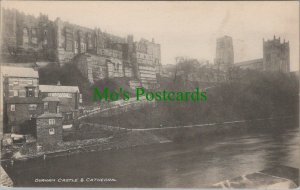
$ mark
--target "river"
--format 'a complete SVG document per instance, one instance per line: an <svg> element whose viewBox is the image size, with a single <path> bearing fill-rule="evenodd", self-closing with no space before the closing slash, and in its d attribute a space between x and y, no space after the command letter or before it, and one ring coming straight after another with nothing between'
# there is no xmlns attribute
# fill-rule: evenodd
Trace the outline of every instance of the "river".
<svg viewBox="0 0 300 190"><path fill-rule="evenodd" d="M61 157L49 158L45 160L39 159L17 162L12 166L8 165L4 166L14 182L14 186L51 186L62 187L66 186L85 187L193 187L204 187L223 180L232 178L244 174L251 173L275 166L280 165L284 165L298 168L299 164L299 146L300 138L298 128L277 131L273 130L260 133L252 133L217 137L213 138L191 140L179 143L171 143L151 145L127 149L98 152L83 153ZM52 180L52 182L41 182L44 180ZM97 182L90 182L92 178Z"/></svg>

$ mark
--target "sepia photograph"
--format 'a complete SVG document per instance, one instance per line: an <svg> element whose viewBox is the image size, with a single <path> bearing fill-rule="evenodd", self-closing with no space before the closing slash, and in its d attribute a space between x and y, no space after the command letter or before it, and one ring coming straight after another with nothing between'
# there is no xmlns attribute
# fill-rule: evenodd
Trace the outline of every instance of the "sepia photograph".
<svg viewBox="0 0 300 190"><path fill-rule="evenodd" d="M0 128L1 168L0 187L70 187L99 188L177 188L252 189L294 189L299 187L300 148L299 117L299 1L293 1L11 1L5 0L0 2Z"/></svg>

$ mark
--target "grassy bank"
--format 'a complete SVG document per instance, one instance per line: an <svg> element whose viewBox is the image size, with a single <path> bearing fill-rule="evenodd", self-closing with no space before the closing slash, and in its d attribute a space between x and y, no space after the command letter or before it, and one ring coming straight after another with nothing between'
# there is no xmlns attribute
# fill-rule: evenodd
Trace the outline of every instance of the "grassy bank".
<svg viewBox="0 0 300 190"><path fill-rule="evenodd" d="M248 120L260 118L274 118L289 115L298 115L298 94L299 84L297 78L292 75L284 73L266 73L250 71L244 74L244 78L239 81L231 81L218 84L217 86L208 90L207 98L207 102L158 102L157 107L147 106L141 109L124 113L110 117L102 117L99 115L93 118L89 118L89 122L118 126L126 128L150 128L176 126L196 124L240 120ZM171 89L175 90L182 87L178 87L169 85Z"/></svg>

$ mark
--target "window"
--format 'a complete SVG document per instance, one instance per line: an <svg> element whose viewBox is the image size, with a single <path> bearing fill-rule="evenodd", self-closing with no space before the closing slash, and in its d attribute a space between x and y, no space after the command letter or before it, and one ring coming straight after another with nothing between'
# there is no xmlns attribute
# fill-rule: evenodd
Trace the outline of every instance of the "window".
<svg viewBox="0 0 300 190"><path fill-rule="evenodd" d="M32 36L31 41L33 44L37 44L37 32L36 28L33 28L32 30L31 28L31 32Z"/></svg>
<svg viewBox="0 0 300 190"><path fill-rule="evenodd" d="M16 90L13 91L14 95L14 96L18 96L18 91Z"/></svg>
<svg viewBox="0 0 300 190"><path fill-rule="evenodd" d="M37 104L29 104L29 110L36 110L37 108Z"/></svg>
<svg viewBox="0 0 300 190"><path fill-rule="evenodd" d="M46 45L47 45L47 30L44 30L44 37L43 44Z"/></svg>
<svg viewBox="0 0 300 190"><path fill-rule="evenodd" d="M79 99L79 103L82 103L82 94L80 94Z"/></svg>
<svg viewBox="0 0 300 190"><path fill-rule="evenodd" d="M27 88L27 97L34 97L34 88Z"/></svg>
<svg viewBox="0 0 300 190"><path fill-rule="evenodd" d="M55 130L56 129L53 128L49 129L49 133L50 135L54 135L55 134Z"/></svg>
<svg viewBox="0 0 300 190"><path fill-rule="evenodd" d="M49 119L49 125L55 125L55 119Z"/></svg>
<svg viewBox="0 0 300 190"><path fill-rule="evenodd" d="M48 102L44 102L44 111L48 111Z"/></svg>
<svg viewBox="0 0 300 190"><path fill-rule="evenodd" d="M15 111L15 105L13 103L10 107L11 112L12 111Z"/></svg>
<svg viewBox="0 0 300 190"><path fill-rule="evenodd" d="M61 112L60 111L60 108L58 104L57 106L57 113Z"/></svg>
<svg viewBox="0 0 300 190"><path fill-rule="evenodd" d="M28 30L29 29L25 28L23 30L23 43L24 45L28 45L29 41Z"/></svg>
<svg viewBox="0 0 300 190"><path fill-rule="evenodd" d="M88 40L87 38L88 43L88 47L89 49L92 48L92 37L90 33L87 35Z"/></svg>

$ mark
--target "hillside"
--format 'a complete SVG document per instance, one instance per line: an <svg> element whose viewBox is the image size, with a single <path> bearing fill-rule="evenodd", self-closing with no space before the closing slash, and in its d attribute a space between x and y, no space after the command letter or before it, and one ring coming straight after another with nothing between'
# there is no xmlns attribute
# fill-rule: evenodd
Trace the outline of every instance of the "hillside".
<svg viewBox="0 0 300 190"><path fill-rule="evenodd" d="M81 93L83 97L83 104L88 105L95 104L92 99L93 91L94 86L100 88L98 89L102 89L105 87L109 87L110 90L114 90L118 91L121 86L125 90L129 91L130 93L134 92L129 88L128 83L129 78L123 78L105 79L97 81L93 84L90 84L89 82L73 64L67 64L61 67L57 65L49 65L46 67L40 68L39 71L40 84L55 85L60 80L61 85L70 86L78 86Z"/></svg>
<svg viewBox="0 0 300 190"><path fill-rule="evenodd" d="M196 124L203 123L231 121L240 120L249 120L263 118L273 118L290 115L297 115L299 102L298 97L299 83L297 79L294 75L283 73L261 73L252 71L244 74L243 79L233 82L226 82L219 84L214 88L208 89L208 98L206 102L158 102L158 106L154 108L150 106L145 107L139 110L128 112L108 118L98 116L88 120L99 123L130 128L144 128Z"/></svg>

